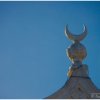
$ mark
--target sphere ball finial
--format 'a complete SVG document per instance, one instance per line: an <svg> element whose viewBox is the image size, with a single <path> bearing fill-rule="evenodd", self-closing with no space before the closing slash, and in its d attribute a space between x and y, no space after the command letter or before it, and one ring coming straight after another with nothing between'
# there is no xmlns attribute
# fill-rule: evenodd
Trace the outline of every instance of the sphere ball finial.
<svg viewBox="0 0 100 100"><path fill-rule="evenodd" d="M83 44L80 43L80 41L81 41L86 37L87 33L87 29L85 25L84 24L84 29L83 33L79 35L75 35L70 32L69 32L68 28L68 24L65 29L65 34L68 38L69 39L74 42L68 47L68 49L66 51L67 55L71 61L72 63L72 65L70 71L68 73L69 75L67 76L70 76L72 72L73 67L74 68L77 68L81 66L82 64L83 66L82 62L87 55L87 53L86 49Z"/></svg>

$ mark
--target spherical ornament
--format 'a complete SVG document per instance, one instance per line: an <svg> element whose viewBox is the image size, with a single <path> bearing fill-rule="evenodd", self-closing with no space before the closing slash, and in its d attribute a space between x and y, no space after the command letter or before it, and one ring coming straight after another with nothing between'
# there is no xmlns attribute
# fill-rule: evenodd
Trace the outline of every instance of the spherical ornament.
<svg viewBox="0 0 100 100"><path fill-rule="evenodd" d="M78 61L82 62L82 61L87 55L86 49L81 43L77 42L73 43L67 50L67 54L71 61L74 62Z"/></svg>

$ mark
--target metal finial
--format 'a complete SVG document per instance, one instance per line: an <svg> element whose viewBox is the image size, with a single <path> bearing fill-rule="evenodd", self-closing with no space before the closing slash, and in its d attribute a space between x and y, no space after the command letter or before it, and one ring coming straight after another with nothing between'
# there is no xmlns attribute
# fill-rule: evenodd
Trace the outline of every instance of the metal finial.
<svg viewBox="0 0 100 100"><path fill-rule="evenodd" d="M68 25L66 26L65 31L65 35L71 40L75 42L76 41L80 42L81 41L86 37L87 33L87 29L85 25L83 24L84 29L83 32L79 35L75 35L71 33L68 29Z"/></svg>
<svg viewBox="0 0 100 100"><path fill-rule="evenodd" d="M68 38L74 42L74 43L69 46L71 47L68 47L67 52L66 50L67 55L71 61L72 63L71 69L68 71L68 76L71 76L72 74L72 70L73 68L77 68L81 66L79 65L84 65L82 63L83 59L87 56L86 47L85 49L84 45L83 45L79 42L84 39L86 37L87 33L87 29L85 25L84 24L84 28L83 33L82 33L79 35L75 35L70 32L69 32L68 28L68 24L65 29L65 34Z"/></svg>

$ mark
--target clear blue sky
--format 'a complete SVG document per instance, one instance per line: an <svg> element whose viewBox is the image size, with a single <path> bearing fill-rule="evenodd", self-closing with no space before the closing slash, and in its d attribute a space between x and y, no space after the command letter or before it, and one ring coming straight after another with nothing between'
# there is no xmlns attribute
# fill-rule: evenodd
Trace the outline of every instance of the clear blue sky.
<svg viewBox="0 0 100 100"><path fill-rule="evenodd" d="M88 55L86 59L85 59L83 63L87 64L89 68L90 76L95 85L99 88L100 88L100 36L100 2L0 2L0 98L43 98L53 93L63 86L65 83L67 79L67 75L66 74L71 63L67 56L66 55L66 48L72 43L65 37L64 33L64 29L66 24L69 24L69 28L73 33L78 34L82 32L83 28L83 24L86 24L88 29L89 34L88 35L82 42L85 46L87 49Z"/></svg>

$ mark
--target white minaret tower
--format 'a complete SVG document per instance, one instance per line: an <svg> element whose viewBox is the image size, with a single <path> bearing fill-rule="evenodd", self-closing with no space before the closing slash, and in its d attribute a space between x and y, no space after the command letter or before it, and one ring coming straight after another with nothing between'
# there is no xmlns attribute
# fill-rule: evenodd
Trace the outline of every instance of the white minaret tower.
<svg viewBox="0 0 100 100"><path fill-rule="evenodd" d="M86 26L84 24L84 30L82 34L78 35L73 35L70 31L69 33L68 26L66 26L65 31L65 35L73 42L71 46L66 50L67 55L71 61L72 63L72 64L69 68L69 70L67 74L69 78L63 87L53 94L47 97L46 99L85 99L100 98L100 89L97 89L95 85L93 83L89 76L88 70L88 66L86 64L82 64L82 62L87 55L86 48L79 42L82 40L86 37L87 33L88 33L87 30Z"/></svg>

